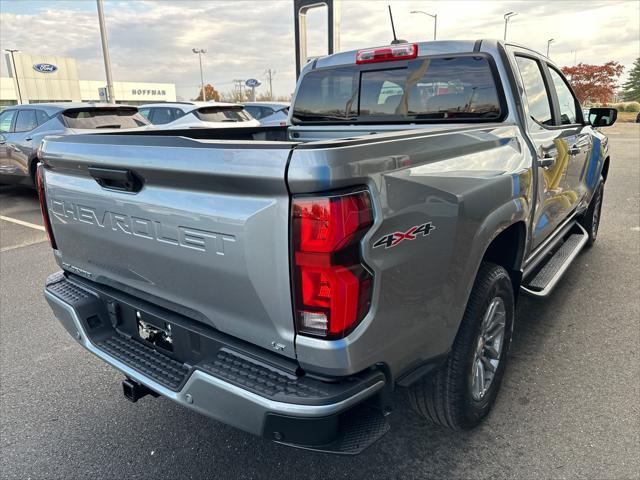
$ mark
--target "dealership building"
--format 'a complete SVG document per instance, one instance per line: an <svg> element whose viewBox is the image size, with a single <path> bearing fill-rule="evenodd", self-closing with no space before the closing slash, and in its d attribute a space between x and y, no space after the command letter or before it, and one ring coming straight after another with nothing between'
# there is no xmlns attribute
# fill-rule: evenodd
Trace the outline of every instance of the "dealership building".
<svg viewBox="0 0 640 480"><path fill-rule="evenodd" d="M33 103L77 101L106 101L106 81L79 79L76 59L68 57L35 55L19 52L6 52L6 62L10 77L0 77L0 109L10 105ZM153 102L176 102L176 93L175 84L169 83L141 82L113 82L115 102L136 105Z"/></svg>

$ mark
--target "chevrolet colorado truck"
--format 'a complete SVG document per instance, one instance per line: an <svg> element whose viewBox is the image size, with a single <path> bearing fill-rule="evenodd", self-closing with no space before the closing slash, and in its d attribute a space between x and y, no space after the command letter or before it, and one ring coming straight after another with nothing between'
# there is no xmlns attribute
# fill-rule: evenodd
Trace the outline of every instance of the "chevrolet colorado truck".
<svg viewBox="0 0 640 480"><path fill-rule="evenodd" d="M358 453L384 434L395 390L405 391L417 413L434 422L456 429L474 428L493 407L505 370L518 293L541 297L548 296L581 249L595 242L610 160L607 139L598 129L616 121L614 109L591 109L587 120L562 72L547 57L523 47L492 40L409 43L335 54L314 60L303 68L285 127L137 131L47 138L39 153L38 187L44 221L60 271L47 278L44 294L59 321L82 346L124 374L123 389L128 400L160 395L222 422L287 445L337 453Z"/></svg>

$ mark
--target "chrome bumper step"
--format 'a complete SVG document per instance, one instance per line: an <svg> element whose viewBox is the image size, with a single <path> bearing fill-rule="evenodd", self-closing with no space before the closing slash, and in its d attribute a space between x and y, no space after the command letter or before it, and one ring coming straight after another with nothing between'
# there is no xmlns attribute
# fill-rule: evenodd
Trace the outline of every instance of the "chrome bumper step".
<svg viewBox="0 0 640 480"><path fill-rule="evenodd" d="M541 266L524 279L521 290L529 295L539 297L545 297L551 293L568 268L586 244L588 240L588 234L580 224L576 222L568 236L566 236L562 244L544 259L539 262Z"/></svg>

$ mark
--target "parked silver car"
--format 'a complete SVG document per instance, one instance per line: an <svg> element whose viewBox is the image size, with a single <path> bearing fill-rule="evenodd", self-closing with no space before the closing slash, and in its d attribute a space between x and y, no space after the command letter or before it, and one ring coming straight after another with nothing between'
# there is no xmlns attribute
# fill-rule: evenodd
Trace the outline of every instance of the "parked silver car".
<svg viewBox="0 0 640 480"><path fill-rule="evenodd" d="M287 124L289 109L289 103L275 102L245 102L244 105L246 110L256 119L260 121L261 125L266 126L283 126Z"/></svg>
<svg viewBox="0 0 640 480"><path fill-rule="evenodd" d="M97 130L129 129L147 126L149 122L139 114L137 108L132 106L108 104L64 102L66 103L47 103L20 105L8 107L0 113L0 183L22 184L33 186L35 182L35 168L38 162L37 151L44 137L48 135L64 135L86 133L93 133Z"/></svg>
<svg viewBox="0 0 640 480"><path fill-rule="evenodd" d="M261 124L251 116L245 109L243 105L237 104L217 102L174 102L170 103L159 103L142 105L139 112L155 125L162 125L162 129L197 128L224 128L236 126L249 127L257 127Z"/></svg>

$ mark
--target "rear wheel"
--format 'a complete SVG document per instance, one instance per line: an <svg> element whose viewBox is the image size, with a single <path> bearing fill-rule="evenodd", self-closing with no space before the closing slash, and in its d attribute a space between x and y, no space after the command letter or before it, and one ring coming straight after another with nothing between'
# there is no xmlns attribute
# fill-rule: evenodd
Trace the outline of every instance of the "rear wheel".
<svg viewBox="0 0 640 480"><path fill-rule="evenodd" d="M461 325L446 363L438 371L409 388L409 398L415 411L432 422L454 429L469 429L477 425L489 412L496 398L504 372L514 319L514 300L512 283L509 274L502 266L483 262L477 275Z"/></svg>
<svg viewBox="0 0 640 480"><path fill-rule="evenodd" d="M580 224L584 227L587 232L588 236L587 246L590 247L595 243L597 237L601 216L601 211L603 198L604 182L602 176L587 210L579 220Z"/></svg>

